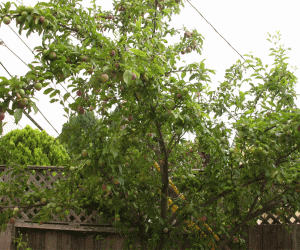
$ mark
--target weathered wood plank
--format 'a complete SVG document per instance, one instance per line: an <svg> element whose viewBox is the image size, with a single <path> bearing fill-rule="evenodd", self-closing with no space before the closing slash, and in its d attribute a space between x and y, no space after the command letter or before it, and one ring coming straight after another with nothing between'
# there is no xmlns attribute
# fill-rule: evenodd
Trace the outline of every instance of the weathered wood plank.
<svg viewBox="0 0 300 250"><path fill-rule="evenodd" d="M277 248L280 249L292 249L292 234L288 234L283 225L275 225L277 229Z"/></svg>
<svg viewBox="0 0 300 250"><path fill-rule="evenodd" d="M257 226L249 227L249 249L254 250L263 250L262 246L263 242L262 241L262 229L261 225L255 225Z"/></svg>
<svg viewBox="0 0 300 250"><path fill-rule="evenodd" d="M72 250L71 245L72 247L72 235L66 231L60 231L60 239L61 245L59 249L57 250Z"/></svg>
<svg viewBox="0 0 300 250"><path fill-rule="evenodd" d="M272 249L276 249L277 245L277 229L275 224L273 227L271 227L268 225L260 225L258 226L262 227L262 243L263 241L262 249L267 249L271 250Z"/></svg>
<svg viewBox="0 0 300 250"><path fill-rule="evenodd" d="M45 232L45 250L52 250L57 249L57 232L52 230L50 230Z"/></svg>

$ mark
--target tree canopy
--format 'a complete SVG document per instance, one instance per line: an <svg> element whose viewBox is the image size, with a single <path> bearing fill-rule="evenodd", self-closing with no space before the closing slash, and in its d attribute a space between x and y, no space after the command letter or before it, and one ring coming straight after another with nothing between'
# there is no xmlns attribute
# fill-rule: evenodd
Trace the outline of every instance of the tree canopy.
<svg viewBox="0 0 300 250"><path fill-rule="evenodd" d="M270 69L260 59L250 54L244 62L239 60L226 71L225 78L213 92L210 87L210 74L214 74L214 70L206 68L204 61L199 59L202 52L203 36L196 30L170 28L169 21L178 15L184 4L181 0L151 0L113 1L113 11L104 11L92 0L90 9L83 9L78 0L52 0L48 3L40 2L33 7L7 3L2 6L0 13L2 25L15 21L20 33L27 31L26 35L36 32L42 37L42 45L35 47L36 61L29 64L31 69L25 76L8 78L0 77L1 118L6 112L15 116L17 123L21 118L23 109L37 112L34 96L36 91L43 89L43 93L50 96L51 102L60 102L67 116L83 115L92 110L101 115L99 122L95 123L89 136L78 134L80 144L75 144L77 149L73 158L64 161L65 171L70 173L70 178L56 186L61 192L47 191L45 195L47 202L60 200L59 207L72 208L91 206L100 210L103 216L108 209L115 217L114 225L126 238L123 248L128 249L140 237L143 249L170 249L178 240L185 241L188 237L192 249L222 249L227 246L241 249L245 241L241 238L244 226L256 224L257 217L266 212L275 212L283 216L300 208L298 191L300 123L294 88L297 80L288 67L285 47L279 44L280 34L269 36L268 40L274 44L270 56L274 56L274 63ZM73 103L66 105L66 99L70 100L71 93L67 92L62 97L60 90L55 87L59 82L76 95ZM186 53L193 53L197 62L178 67L183 62ZM47 221L47 212L50 208L44 205L39 221ZM184 139L188 132L196 136L194 142ZM21 209L27 210L25 197L22 201ZM12 213L6 212L2 216L10 217ZM170 42L173 36L178 42ZM82 189L86 195L81 197ZM54 81L54 88L49 84ZM250 71L250 77L245 76Z"/></svg>

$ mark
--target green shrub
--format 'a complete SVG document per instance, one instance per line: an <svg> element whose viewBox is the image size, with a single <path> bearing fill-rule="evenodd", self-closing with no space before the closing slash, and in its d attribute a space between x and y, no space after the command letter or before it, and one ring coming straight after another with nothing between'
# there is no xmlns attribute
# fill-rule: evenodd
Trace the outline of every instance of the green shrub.
<svg viewBox="0 0 300 250"><path fill-rule="evenodd" d="M10 162L14 162L20 164L43 166L54 166L58 164L62 161L70 158L65 149L57 140L56 142L54 137L50 136L44 131L41 132L37 129L33 129L28 125L22 130L17 129L12 131L1 137L0 142L0 165L6 165Z"/></svg>

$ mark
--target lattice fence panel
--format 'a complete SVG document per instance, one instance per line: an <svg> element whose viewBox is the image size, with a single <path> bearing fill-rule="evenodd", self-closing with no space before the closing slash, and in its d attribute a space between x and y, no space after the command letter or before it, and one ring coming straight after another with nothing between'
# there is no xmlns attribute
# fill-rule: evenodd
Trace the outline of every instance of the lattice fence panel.
<svg viewBox="0 0 300 250"><path fill-rule="evenodd" d="M114 218L107 220L101 218L99 212L95 211L96 210L86 211L84 209L78 210L69 210L69 214L64 216L64 218L60 218L59 215L51 214L52 218L48 223L67 225L89 225L93 226L100 225L110 225L114 222ZM26 170L25 170L29 176L28 187L32 184L40 190L47 189L51 190L53 188L53 184L57 181L63 179L63 180L67 179L67 176L64 176L62 171L64 167L56 167L32 166L28 166ZM35 207L20 213L23 218L16 220L22 222L33 222L34 218L40 209L41 208ZM1 177L0 176L0 181L4 181L6 182L13 179L18 176L11 177L11 173L5 174ZM35 192L27 187L22 193L30 193ZM0 166L0 171L5 171L5 166ZM6 197L1 197L0 201L4 201ZM33 169L36 173L31 173ZM55 172L57 174L52 174Z"/></svg>

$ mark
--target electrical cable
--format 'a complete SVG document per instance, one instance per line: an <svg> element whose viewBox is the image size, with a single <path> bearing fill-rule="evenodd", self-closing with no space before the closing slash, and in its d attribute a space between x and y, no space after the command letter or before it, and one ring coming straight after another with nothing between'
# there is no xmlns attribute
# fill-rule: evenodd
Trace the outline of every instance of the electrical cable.
<svg viewBox="0 0 300 250"><path fill-rule="evenodd" d="M4 40L0 40L3 42L0 45L2 45L9 49L12 53L20 59L26 66L30 68L25 62L10 49L3 41ZM41 131L43 130L40 125L37 124L32 117L29 118L29 114L27 113L23 110L23 112L31 121L34 121L34 123ZM42 114L42 115L45 119L57 133L59 135L58 131L53 127L53 126L38 108L37 106L38 111ZM12 77L10 73L6 70L9 74ZM3 65L2 62L1 65Z"/></svg>
<svg viewBox="0 0 300 250"><path fill-rule="evenodd" d="M42 132L44 129L42 129L42 127L28 114L24 109L22 112L37 126ZM11 77L13 76L8 72L6 68L2 63L1 61L0 63L2 66Z"/></svg>
<svg viewBox="0 0 300 250"><path fill-rule="evenodd" d="M29 47L19 35L9 26L11 25L8 25L9 27L18 37L25 45L33 54L34 55L35 55L33 49L32 51ZM67 89L66 91L66 88L60 83L59 83L62 88L68 93L69 93ZM73 99L75 101L74 97L71 95L70 95ZM70 104L67 100L66 101ZM27 63L26 65L28 66Z"/></svg>

